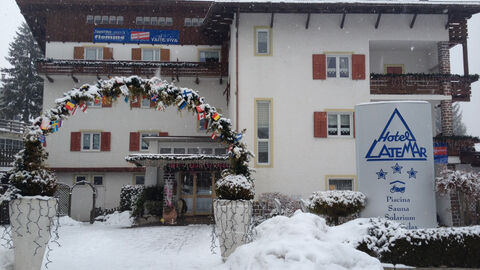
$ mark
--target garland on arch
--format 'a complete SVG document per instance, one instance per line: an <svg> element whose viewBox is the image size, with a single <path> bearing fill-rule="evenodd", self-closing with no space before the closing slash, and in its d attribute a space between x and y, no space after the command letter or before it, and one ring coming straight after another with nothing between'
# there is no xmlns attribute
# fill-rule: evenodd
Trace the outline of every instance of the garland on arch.
<svg viewBox="0 0 480 270"><path fill-rule="evenodd" d="M85 110L88 102L105 103L115 102L123 96L125 101L134 100L140 97L149 98L157 110L163 110L169 106L176 106L179 111L186 110L192 112L197 115L197 119L205 119L207 130L213 139L218 137L221 142L227 145L229 150L230 168L227 173L232 174L243 175L251 182L251 170L248 166L250 159L253 155L242 140L245 130L235 133L230 119L224 117L212 106L207 103L205 98L192 89L179 87L173 84L155 77L147 80L137 76L117 77L106 80L100 80L94 85L85 84L78 88L74 88L55 101L55 106L43 113L40 117L36 118L24 136L25 153L30 153L22 159L27 161L29 155L42 156L41 162L46 157L46 153L41 143L45 140L45 136L58 131L62 121L67 120L75 111L77 107ZM31 195L40 195L41 193Z"/></svg>

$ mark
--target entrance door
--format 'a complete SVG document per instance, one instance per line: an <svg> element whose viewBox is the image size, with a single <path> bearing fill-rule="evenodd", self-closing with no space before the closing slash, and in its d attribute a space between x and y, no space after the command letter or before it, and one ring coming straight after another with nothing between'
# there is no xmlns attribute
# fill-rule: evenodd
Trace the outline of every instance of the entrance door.
<svg viewBox="0 0 480 270"><path fill-rule="evenodd" d="M215 197L213 188L214 184L214 172L186 172L180 174L180 190L181 198L185 200L188 209L187 210L186 215L212 215L212 208L213 198Z"/></svg>

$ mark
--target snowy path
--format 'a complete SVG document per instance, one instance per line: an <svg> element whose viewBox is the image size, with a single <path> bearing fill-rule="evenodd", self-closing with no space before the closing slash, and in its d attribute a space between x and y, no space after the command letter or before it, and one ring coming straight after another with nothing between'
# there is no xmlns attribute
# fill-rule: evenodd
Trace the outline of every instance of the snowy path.
<svg viewBox="0 0 480 270"><path fill-rule="evenodd" d="M173 270L206 269L212 269L221 264L221 259L218 248L215 255L210 252L210 238L211 226L197 225L192 226L124 228L107 226L100 224L81 224L73 226L64 226L60 228L60 243L62 247L53 246L53 250L50 255L53 262L48 265L48 270L102 270L106 269L125 270L169 269ZM13 256L12 252L0 247L0 256L7 257Z"/></svg>

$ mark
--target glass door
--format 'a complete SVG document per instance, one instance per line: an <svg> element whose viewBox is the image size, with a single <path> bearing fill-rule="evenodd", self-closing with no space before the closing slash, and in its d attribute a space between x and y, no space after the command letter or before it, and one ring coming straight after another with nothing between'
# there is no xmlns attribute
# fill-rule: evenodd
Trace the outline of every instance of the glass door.
<svg viewBox="0 0 480 270"><path fill-rule="evenodd" d="M214 195L213 185L214 181L214 174L211 172L186 172L181 174L181 196L185 201L188 209L187 210L186 215L212 215L212 206Z"/></svg>

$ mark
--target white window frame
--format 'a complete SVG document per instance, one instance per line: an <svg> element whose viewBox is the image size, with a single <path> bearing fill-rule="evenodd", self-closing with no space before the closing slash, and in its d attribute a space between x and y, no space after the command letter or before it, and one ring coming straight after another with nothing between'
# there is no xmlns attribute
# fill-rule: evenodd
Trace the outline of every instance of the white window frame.
<svg viewBox="0 0 480 270"><path fill-rule="evenodd" d="M103 47L84 47L84 59L87 60L94 60L92 61L99 60L103 60L104 57L103 52ZM87 51L90 50L95 50L95 59L87 59Z"/></svg>
<svg viewBox="0 0 480 270"><path fill-rule="evenodd" d="M135 174L133 177L133 184L136 185L145 185L145 174ZM138 176L143 176L144 180L144 183L142 184L137 184L137 177L140 177Z"/></svg>
<svg viewBox="0 0 480 270"><path fill-rule="evenodd" d="M151 20L151 25L158 25L158 21L159 23L158 18L159 17L151 17L150 22Z"/></svg>
<svg viewBox="0 0 480 270"><path fill-rule="evenodd" d="M330 190L338 190L337 188L333 189L329 188L331 187L330 181L333 180L340 180L351 181L351 185L352 187L351 191L354 191L355 189L355 178L351 177L343 177L331 176L327 178L327 189Z"/></svg>
<svg viewBox="0 0 480 270"><path fill-rule="evenodd" d="M94 24L96 25L101 24L102 20L102 16L98 15L95 15L94 18Z"/></svg>
<svg viewBox="0 0 480 270"><path fill-rule="evenodd" d="M199 18L192 18L191 21L191 25L194 27L196 27L200 25L199 22Z"/></svg>
<svg viewBox="0 0 480 270"><path fill-rule="evenodd" d="M146 148L144 148L143 145L143 138L149 136L148 137L158 136L158 132L140 132L140 150L143 151L148 151L149 146L147 143L148 147ZM147 135L147 136L143 136L146 135Z"/></svg>
<svg viewBox="0 0 480 270"><path fill-rule="evenodd" d="M271 45L272 39L272 29L269 27L265 27L257 26L253 29L255 29L255 45L254 43L255 49L255 55L258 56L269 56L273 53L271 51L272 43ZM267 52L259 52L259 40L258 36L259 32L267 32Z"/></svg>
<svg viewBox="0 0 480 270"><path fill-rule="evenodd" d="M136 16L136 22L135 20L136 25L143 25L143 17L138 16L137 18Z"/></svg>
<svg viewBox="0 0 480 270"><path fill-rule="evenodd" d="M272 149L273 137L272 139L273 131L273 120L272 122L273 116L273 99L255 99L255 157L255 166L260 167L271 167L273 164L273 156ZM259 126L258 125L258 103L269 103L268 131L268 138L259 138L258 131ZM262 142L267 142L268 146L267 148L268 158L268 162L259 162L259 144Z"/></svg>
<svg viewBox="0 0 480 270"><path fill-rule="evenodd" d="M165 20L165 25L168 26L172 26L173 24L173 18L171 17L166 17Z"/></svg>
<svg viewBox="0 0 480 270"><path fill-rule="evenodd" d="M164 17L158 17L158 25L161 26L165 26L166 24L166 18Z"/></svg>
<svg viewBox="0 0 480 270"><path fill-rule="evenodd" d="M220 49L199 49L199 62L206 62L206 57L204 57L204 61L202 61L202 53L210 52L214 52L218 53L218 64L221 60L221 53Z"/></svg>
<svg viewBox="0 0 480 270"><path fill-rule="evenodd" d="M187 27L191 27L192 25L192 19L190 18L184 18L184 26Z"/></svg>
<svg viewBox="0 0 480 270"><path fill-rule="evenodd" d="M109 24L116 24L116 20L117 22L116 16L109 16Z"/></svg>
<svg viewBox="0 0 480 270"><path fill-rule="evenodd" d="M88 152L97 152L101 151L101 132L82 132L81 135L81 151ZM99 144L98 149L93 149L93 137L94 135L98 135L99 137ZM88 149L84 149L84 136L86 136L86 135L90 136L89 148Z"/></svg>
<svg viewBox="0 0 480 270"><path fill-rule="evenodd" d="M103 15L102 17L101 24L109 24L109 16L107 15Z"/></svg>
<svg viewBox="0 0 480 270"><path fill-rule="evenodd" d="M352 59L351 54L327 54L326 57L326 64L325 62L326 68L326 73L327 79L351 79L352 77ZM345 57L348 58L348 70L349 76L347 77L340 77L340 59L341 57ZM337 76L333 77L329 77L328 74L328 59L334 57L335 57L336 61L336 65L335 70L336 68L335 75Z"/></svg>
<svg viewBox="0 0 480 270"><path fill-rule="evenodd" d="M142 48L142 61L160 61L160 48ZM153 59L151 60L148 59L148 60L143 57L147 54L144 53L147 51L152 51L152 53Z"/></svg>
<svg viewBox="0 0 480 270"><path fill-rule="evenodd" d="M105 176L103 175L95 174L91 176L91 184L95 186L104 186L105 184ZM95 184L95 177L102 177L102 184L100 185Z"/></svg>
<svg viewBox="0 0 480 270"><path fill-rule="evenodd" d="M92 15L87 15L86 18L86 24L94 24L94 16Z"/></svg>
<svg viewBox="0 0 480 270"><path fill-rule="evenodd" d="M124 17L122 16L117 16L117 19L116 24L118 25L122 25L124 22Z"/></svg>
<svg viewBox="0 0 480 270"><path fill-rule="evenodd" d="M143 17L143 25L151 25L151 17Z"/></svg>
<svg viewBox="0 0 480 270"><path fill-rule="evenodd" d="M327 111L327 136L330 138L352 138L353 136L353 128L354 130L353 123L353 112L333 111ZM350 134L348 135L341 135L341 115L348 115L349 117ZM332 115L336 115L337 119L337 135L330 135L329 132L329 116Z"/></svg>
<svg viewBox="0 0 480 270"><path fill-rule="evenodd" d="M75 175L74 176L73 181L74 183L72 184L77 184L78 182L78 177L83 177L86 179L83 181L88 182L88 175L86 174L77 174ZM78 184L81 185L87 185L85 184Z"/></svg>

